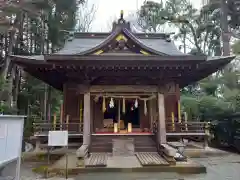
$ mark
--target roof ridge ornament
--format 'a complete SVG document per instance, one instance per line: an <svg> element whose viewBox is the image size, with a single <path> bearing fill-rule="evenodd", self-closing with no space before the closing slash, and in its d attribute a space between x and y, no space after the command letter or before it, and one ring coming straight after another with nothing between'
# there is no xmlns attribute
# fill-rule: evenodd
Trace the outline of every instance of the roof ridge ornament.
<svg viewBox="0 0 240 180"><path fill-rule="evenodd" d="M113 22L112 32L113 31L118 28L125 28L131 31L130 24L130 22L128 22L124 19L123 14L124 16L124 12L122 9L120 12L120 18L116 21L118 22L114 21L116 22Z"/></svg>
<svg viewBox="0 0 240 180"><path fill-rule="evenodd" d="M124 12L125 11L121 10L120 15L120 19L123 19Z"/></svg>

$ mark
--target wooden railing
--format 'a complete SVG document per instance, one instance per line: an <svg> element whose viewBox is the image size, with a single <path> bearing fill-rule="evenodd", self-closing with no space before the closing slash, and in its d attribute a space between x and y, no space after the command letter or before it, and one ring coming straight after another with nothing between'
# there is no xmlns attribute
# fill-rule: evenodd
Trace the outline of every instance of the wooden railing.
<svg viewBox="0 0 240 180"><path fill-rule="evenodd" d="M180 136L183 135L193 134L197 135L202 136L208 133L209 131L208 127L208 123L204 122L175 122L174 124L170 122L166 122L166 129L167 135L170 134L174 135L175 134ZM52 123L42 122L40 123L35 123L33 124L34 132L35 135L40 134L47 134L49 130L50 131L55 130L67 130L70 132L68 133L77 134L82 134L83 130L83 123ZM153 124L153 132L156 136L157 135L158 127L157 121L156 120Z"/></svg>
<svg viewBox="0 0 240 180"><path fill-rule="evenodd" d="M83 123L50 123L42 122L40 123L33 123L34 133L34 135L42 134L46 134L49 132L47 131L60 130L68 130L69 134L81 134L83 131Z"/></svg>
<svg viewBox="0 0 240 180"><path fill-rule="evenodd" d="M178 133L182 132L183 133L205 133L205 128L206 130L207 123L203 122L179 122L171 123L167 122L166 124L166 128L167 132L169 132L174 133L174 132Z"/></svg>
<svg viewBox="0 0 240 180"><path fill-rule="evenodd" d="M174 122L176 123L167 122L166 125L166 129L167 135L169 134L173 135L186 136L192 134L196 135L197 136L203 136L208 134L209 132L209 124L205 122ZM158 128L158 123L156 120L153 124L153 133L156 134L157 134Z"/></svg>

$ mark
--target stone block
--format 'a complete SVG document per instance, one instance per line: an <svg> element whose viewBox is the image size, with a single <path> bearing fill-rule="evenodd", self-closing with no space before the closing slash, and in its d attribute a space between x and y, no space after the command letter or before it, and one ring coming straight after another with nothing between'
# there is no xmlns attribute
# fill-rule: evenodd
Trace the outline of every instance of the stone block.
<svg viewBox="0 0 240 180"><path fill-rule="evenodd" d="M112 140L113 146L113 150L112 148L113 156L133 156L135 151L134 150L134 140L132 139L114 139Z"/></svg>
<svg viewBox="0 0 240 180"><path fill-rule="evenodd" d="M88 156L88 145L82 145L76 152L77 159L78 158L84 158Z"/></svg>
<svg viewBox="0 0 240 180"><path fill-rule="evenodd" d="M174 148L167 144L161 144L161 148L164 153L168 156L175 157L176 153L177 153L177 149Z"/></svg>

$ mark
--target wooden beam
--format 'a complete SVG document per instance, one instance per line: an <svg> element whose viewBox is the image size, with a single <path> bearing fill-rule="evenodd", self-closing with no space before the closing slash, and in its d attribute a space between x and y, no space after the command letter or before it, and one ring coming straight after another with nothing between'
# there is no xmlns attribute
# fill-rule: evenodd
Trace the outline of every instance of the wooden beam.
<svg viewBox="0 0 240 180"><path fill-rule="evenodd" d="M90 92L93 93L97 93L114 92L116 93L121 92L127 92L129 93L134 92L138 93L137 92L143 93L141 92L151 92L149 93L153 92L153 93L158 91L158 87L156 86L146 86L136 85L128 86L130 85L126 86L124 85L114 86L110 86L104 85L100 86L96 85L94 85L90 87Z"/></svg>
<svg viewBox="0 0 240 180"><path fill-rule="evenodd" d="M178 77L183 75L188 74L192 72L192 70L180 69L167 69L169 68L163 69L161 68L154 70L149 69L145 68L147 69L135 70L115 70L117 69L109 70L105 69L101 70L97 69L85 71L68 72L66 71L67 76L70 77L74 78L79 77L77 78L88 77L98 77L102 76L109 77L115 76L116 77L156 77L162 76L167 77Z"/></svg>
<svg viewBox="0 0 240 180"><path fill-rule="evenodd" d="M152 62L157 61L165 63L167 62L174 61L177 63L187 63L188 61L203 62L206 60L206 56L193 56L189 55L181 56L159 56L155 55L143 56L130 56L132 57L124 56L102 56L90 55L86 56L72 55L60 55L54 54L52 55L45 55L45 59L49 62L59 62L64 61L61 63L68 63L73 62L81 64L83 61L87 62L91 61L106 62L126 61L130 62L134 60L135 61L145 61L149 63L150 63L151 60Z"/></svg>
<svg viewBox="0 0 240 180"><path fill-rule="evenodd" d="M159 81L160 83L160 78L156 79L149 77L128 77L121 76L117 77L101 77L97 78L91 82L91 85L145 85L154 85L158 84Z"/></svg>
<svg viewBox="0 0 240 180"><path fill-rule="evenodd" d="M150 92L131 92L133 93L125 92L112 92L110 93L106 93L106 95L110 97L113 96L120 96L118 97L127 96L125 97L132 96L145 96L143 97L148 96L152 96L156 93ZM99 96L104 95L104 93L102 94L98 92L91 92L91 96Z"/></svg>

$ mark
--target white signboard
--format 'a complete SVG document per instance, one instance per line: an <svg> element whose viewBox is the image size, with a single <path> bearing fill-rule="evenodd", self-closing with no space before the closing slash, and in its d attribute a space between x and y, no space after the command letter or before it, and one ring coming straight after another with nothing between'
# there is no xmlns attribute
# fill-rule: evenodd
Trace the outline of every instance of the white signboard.
<svg viewBox="0 0 240 180"><path fill-rule="evenodd" d="M11 162L15 160L18 160L16 170L16 180L19 180L20 176L20 175L21 153L22 149L23 125L24 127L24 116L12 115L0 115L0 167L6 165Z"/></svg>
<svg viewBox="0 0 240 180"><path fill-rule="evenodd" d="M49 131L48 138L48 146L67 146L68 144L68 131Z"/></svg>

